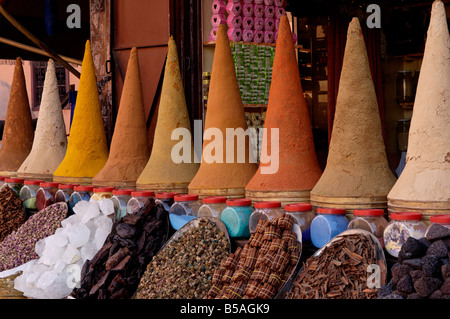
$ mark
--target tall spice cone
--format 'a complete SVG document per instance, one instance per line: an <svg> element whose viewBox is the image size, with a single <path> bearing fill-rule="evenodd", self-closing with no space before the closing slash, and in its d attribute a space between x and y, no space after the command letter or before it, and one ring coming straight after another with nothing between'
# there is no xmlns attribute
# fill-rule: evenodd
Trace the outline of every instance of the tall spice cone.
<svg viewBox="0 0 450 319"><path fill-rule="evenodd" d="M194 162L194 147L191 138L190 143L191 159L188 163L182 162L178 163L174 162L171 156L172 150L179 141L171 139L173 131L178 128L184 128L191 132L190 122L180 70L176 44L172 36L171 36L168 43L168 50L157 120L154 137L154 141L150 158L144 169L137 180L136 187L142 190L146 189L161 192L170 192L187 193L189 183L195 175L198 170L199 164Z"/></svg>
<svg viewBox="0 0 450 319"><path fill-rule="evenodd" d="M106 163L108 158L108 149L101 110L93 59L89 39L86 44L75 109L74 113L68 141L68 145L65 157L54 173L52 178L56 182L64 182L84 184L88 184L92 182L92 178L101 170Z"/></svg>
<svg viewBox="0 0 450 319"><path fill-rule="evenodd" d="M263 174L260 169L274 163L265 164L261 163L256 173L246 187L246 197L255 201L265 201L270 200L281 201L283 205L287 203L309 201L309 193L321 176L322 171L318 163L313 140L312 128L306 101L303 94L290 25L286 16L282 16L279 28L273 67L273 73L266 116L265 129L264 133L268 137L263 139L262 150L271 155L272 149L270 134L271 130L275 128L279 130L279 161L278 172L271 174Z"/></svg>
<svg viewBox="0 0 450 319"><path fill-rule="evenodd" d="M114 132L112 139L108 161L99 173L93 178L92 183L95 186L108 186L134 188L136 185L136 181L143 170L150 156L147 139L147 131L141 80L139 68L138 52L136 48L132 48L128 64L116 122Z"/></svg>
<svg viewBox="0 0 450 319"><path fill-rule="evenodd" d="M381 127L381 123L375 90L371 75L369 63L365 44L358 18L353 18L349 25L336 105L336 110L326 167L320 179L311 192L310 202L315 206L347 209L348 214L351 214L352 210L360 208L387 208L387 195L394 184L396 179L388 165Z"/></svg>
<svg viewBox="0 0 450 319"><path fill-rule="evenodd" d="M233 197L243 197L245 193L245 187L257 170L257 165L249 160L250 147L249 140L246 138L245 149L245 159L243 163L238 163L238 143L234 142L234 161L230 163L226 161L226 144L233 142L234 138L226 139L226 128L247 130L247 125L243 105L241 98L229 42L227 35L226 25L220 25L217 34L216 45L211 75L210 86L205 124L205 131L213 128L221 131L223 139L223 159L221 164L215 161L208 163L205 159L205 150L213 140L205 140L203 146L202 162L198 171L189 186L189 192L203 197L207 196L218 195ZM212 137L216 145L216 137L220 142L220 136Z"/></svg>
<svg viewBox="0 0 450 319"><path fill-rule="evenodd" d="M25 78L22 64L22 60L19 56L16 61L11 88L10 97L8 104L2 141L0 151L0 175L5 176L15 176L18 170L31 151L33 143L34 129L28 97L26 87Z"/></svg>
<svg viewBox="0 0 450 319"><path fill-rule="evenodd" d="M429 220L430 216L437 214L450 214L450 41L444 4L440 1L433 2L423 60L421 68L410 127L406 160L406 165L398 180L388 195L388 207L390 212L397 211L417 211L423 214L424 219Z"/></svg>
<svg viewBox="0 0 450 319"><path fill-rule="evenodd" d="M64 158L66 152L67 144L66 129L60 101L58 86L54 62L51 58L48 62L44 85L35 135L31 151L18 170L17 175L22 178L31 178L47 180L52 180L54 172Z"/></svg>

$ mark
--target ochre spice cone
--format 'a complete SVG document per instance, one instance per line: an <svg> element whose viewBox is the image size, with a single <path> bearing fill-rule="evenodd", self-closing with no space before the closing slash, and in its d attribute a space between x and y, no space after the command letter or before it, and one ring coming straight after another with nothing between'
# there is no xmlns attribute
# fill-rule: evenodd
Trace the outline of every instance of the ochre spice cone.
<svg viewBox="0 0 450 319"><path fill-rule="evenodd" d="M179 64L177 49L175 41L171 35L168 44L168 49L157 119L152 150L150 157L138 179L136 185L138 189L149 189L155 191L175 191L181 193L187 193L187 188L190 182L198 170L199 164L194 162L194 147L192 138L190 143L191 158L190 162L175 163L172 159L172 150L180 141L171 139L173 131L178 128L183 128L187 129L192 137L190 121L186 103L184 89Z"/></svg>
<svg viewBox="0 0 450 319"><path fill-rule="evenodd" d="M0 174L4 176L14 176L30 152L33 144L34 133L34 129L28 97L26 87L25 78L22 64L22 60L19 56L16 61L11 88L10 98L8 104L2 141L0 151Z"/></svg>
<svg viewBox="0 0 450 319"><path fill-rule="evenodd" d="M381 124L376 94L371 75L365 43L358 18L353 18L349 25L336 105L336 110L326 167L321 177L311 192L311 201L313 205L327 207L339 206L348 209L366 205L370 207L387 207L387 195L396 180L388 165L382 133Z"/></svg>
<svg viewBox="0 0 450 319"><path fill-rule="evenodd" d="M18 177L27 178L32 178L48 180L52 180L53 173L64 158L67 147L66 129L61 105L57 80L56 75L54 61L50 59L48 63L47 68L37 124L35 135L31 151L26 159L20 167L17 173Z"/></svg>
<svg viewBox="0 0 450 319"><path fill-rule="evenodd" d="M307 106L303 93L290 26L286 16L282 16L280 21L273 68L273 73L267 109L264 134L268 137L263 139L262 150L268 154L272 154L270 131L276 127L279 131L279 160L278 171L273 174L263 174L260 168L270 166L272 163L261 163L258 170L246 187L246 197L251 199L253 195L264 193L267 198L258 198L262 200L267 200L273 197L282 198L289 195L294 197L309 196L309 192L315 185L321 176L322 172L317 160L313 138L311 123ZM290 200L286 197L283 201Z"/></svg>
<svg viewBox="0 0 450 319"><path fill-rule="evenodd" d="M107 162L100 172L93 178L92 183L95 186L136 187L136 181L147 163L150 154L147 139L147 131L141 80L139 68L138 51L136 48L132 48L129 59L116 122L111 144L109 156Z"/></svg>
<svg viewBox="0 0 450 319"><path fill-rule="evenodd" d="M103 168L107 161L108 157L108 149L101 109L93 59L89 39L86 43L76 103L68 141L68 145L65 157L54 173L52 178L57 182L64 182L91 183L93 177Z"/></svg>
<svg viewBox="0 0 450 319"><path fill-rule="evenodd" d="M200 195L224 195L243 196L245 193L245 187L257 170L257 165L249 160L250 147L248 138L245 151L246 158L244 163L237 163L237 143L234 144L234 159L233 163L226 163L226 128L234 129L239 128L246 130L247 126L243 105L241 98L231 51L227 33L226 25L220 25L217 34L216 44L211 76L209 93L205 123L205 131L210 128L217 128L222 132L223 138L223 163L214 162L210 163L205 162L205 149L212 140L204 140L202 158L202 162L197 173L189 185L189 192Z"/></svg>
<svg viewBox="0 0 450 319"><path fill-rule="evenodd" d="M421 211L425 219L435 214L450 214L450 40L444 4L438 0L433 3L422 65L420 71L409 134L406 165L398 180L388 195L388 205L390 211Z"/></svg>

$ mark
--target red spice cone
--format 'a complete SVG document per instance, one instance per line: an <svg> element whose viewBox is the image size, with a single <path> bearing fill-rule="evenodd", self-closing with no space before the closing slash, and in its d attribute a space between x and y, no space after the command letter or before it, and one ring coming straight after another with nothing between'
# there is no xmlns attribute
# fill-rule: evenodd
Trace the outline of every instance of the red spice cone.
<svg viewBox="0 0 450 319"><path fill-rule="evenodd" d="M263 139L262 152L266 152L269 156L273 153L271 142L271 130L279 129L279 160L278 171L273 174L264 174L262 169L274 163L261 163L257 172L246 187L246 197L255 200L267 200L275 198L283 202L304 201L309 200L309 192L315 185L321 176L322 172L317 160L313 138L311 123L307 106L303 93L290 26L286 16L282 16L279 28L273 67L273 73L268 103L264 134L268 137Z"/></svg>
<svg viewBox="0 0 450 319"><path fill-rule="evenodd" d="M245 149L246 158L244 163L237 163L238 146L236 142L234 145L234 159L233 163L226 163L226 128L234 129L239 128L246 130L247 126L244 110L236 77L234 64L228 38L226 25L220 25L218 30L214 58L211 75L210 86L205 123L205 131L211 128L217 128L222 132L223 138L223 163L212 162L208 164L205 160L205 149L212 140L204 140L202 162L197 173L189 185L189 192L200 195L225 195L242 197L245 192L245 187L256 171L257 167L256 163L251 163L248 155L250 150L248 138Z"/></svg>
<svg viewBox="0 0 450 319"><path fill-rule="evenodd" d="M22 60L19 56L16 61L9 102L8 104L2 143L0 150L0 174L6 176L13 176L28 156L32 148L34 134L34 130L30 107L27 93L24 73L22 64Z"/></svg>

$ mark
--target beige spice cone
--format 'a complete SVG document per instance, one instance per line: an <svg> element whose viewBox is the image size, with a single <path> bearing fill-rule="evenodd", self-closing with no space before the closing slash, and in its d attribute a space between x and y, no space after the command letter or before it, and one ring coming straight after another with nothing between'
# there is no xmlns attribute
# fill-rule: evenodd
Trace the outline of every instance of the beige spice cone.
<svg viewBox="0 0 450 319"><path fill-rule="evenodd" d="M136 187L136 181L143 170L149 158L150 153L148 147L146 122L140 73L139 68L138 49L132 48L129 59L123 88L116 122L112 139L108 160L103 168L92 180L92 185L97 186Z"/></svg>
<svg viewBox="0 0 450 319"><path fill-rule="evenodd" d="M30 107L27 93L24 73L22 64L22 60L19 56L16 61L11 88L10 96L7 109L3 137L0 150L0 174L4 176L11 176L15 175L17 171L29 154L33 144L34 130Z"/></svg>
<svg viewBox="0 0 450 319"><path fill-rule="evenodd" d="M191 127L179 65L178 55L175 41L171 35L168 44L168 50L159 106L152 150L150 157L136 183L137 189L148 189L156 191L172 191L187 192L187 186L195 175L198 170L199 164L194 161L194 145L191 137L190 144L191 160L185 164L185 162L177 163L172 160L172 150L180 141L176 140L172 140L172 132L178 128L183 128L191 132Z"/></svg>
<svg viewBox="0 0 450 319"><path fill-rule="evenodd" d="M53 173L62 161L66 153L67 143L66 129L60 99L54 61L50 59L47 66L42 97L39 112L35 135L31 151L27 158L22 164L17 173L18 177L27 178L52 179Z"/></svg>
<svg viewBox="0 0 450 319"><path fill-rule="evenodd" d="M390 210L395 211L409 210L420 211L426 214L450 213L450 40L444 4L438 0L433 3L424 54L413 110L409 134L406 164L404 169L388 196L388 205Z"/></svg>
<svg viewBox="0 0 450 319"><path fill-rule="evenodd" d="M279 130L279 164L278 171L273 174L263 174L260 168L268 166L274 163L261 163L258 170L246 187L246 192L248 199L255 192L267 192L266 196L279 198L285 196L287 191L298 194L293 198L299 198L304 191L309 197L309 192L315 185L321 176L322 172L317 160L313 138L311 123L307 106L304 96L297 65L296 55L289 22L286 16L282 16L279 28L274 61L272 81L271 85L264 129L266 134L275 128ZM262 147L268 154L272 153L271 137L264 139Z"/></svg>
<svg viewBox="0 0 450 319"><path fill-rule="evenodd" d="M244 163L238 163L237 159L238 149L238 143L234 143L234 159L233 163L226 163L226 142L227 144L226 131L227 128L234 129L240 128L246 131L247 125L244 110L236 77L234 65L227 33L226 25L220 25L217 34L216 44L210 82L210 86L205 123L205 131L211 128L219 129L223 137L223 163L213 162L208 164L205 160L205 149L212 140L204 140L202 158L202 162L197 173L189 185L189 192L201 195L223 195L244 196L245 192L245 187L257 170L257 165L249 160L250 146L248 138L245 147L245 159Z"/></svg>
<svg viewBox="0 0 450 319"><path fill-rule="evenodd" d="M336 105L336 110L326 167L323 174L311 192L311 201L314 205L331 207L335 204L339 203L352 207L357 207L361 204L368 204L368 207L386 207L386 197L396 180L388 165L382 133L381 123L375 90L371 75L365 43L358 18L353 18L349 25Z"/></svg>
<svg viewBox="0 0 450 319"><path fill-rule="evenodd" d="M103 168L107 161L109 152L106 137L100 103L94 64L89 39L86 43L76 104L68 140L68 144L65 156L53 175L53 180L57 182L67 182L85 184L91 183L93 177Z"/></svg>

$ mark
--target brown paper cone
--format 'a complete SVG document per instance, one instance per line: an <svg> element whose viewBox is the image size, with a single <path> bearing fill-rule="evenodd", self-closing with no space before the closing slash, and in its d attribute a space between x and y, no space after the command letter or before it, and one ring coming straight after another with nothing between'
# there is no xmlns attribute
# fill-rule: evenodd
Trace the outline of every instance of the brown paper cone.
<svg viewBox="0 0 450 319"><path fill-rule="evenodd" d="M15 176L17 171L29 154L33 144L34 130L30 107L27 93L24 73L22 64L22 60L19 56L16 61L11 88L10 98L8 104L5 122L3 137L0 150L0 175L5 176Z"/></svg>
<svg viewBox="0 0 450 319"><path fill-rule="evenodd" d="M54 173L53 178L54 182L88 184L92 182L92 178L103 168L107 161L109 153L106 138L98 91L93 59L89 39L86 43L85 52L82 65L82 69L75 109L69 136L66 154L63 160Z"/></svg>
<svg viewBox="0 0 450 319"><path fill-rule="evenodd" d="M226 163L226 128L235 129L240 128L246 131L247 125L243 105L241 98L230 47L230 45L227 35L226 25L220 25L218 30L213 64L212 69L206 117L205 122L205 132L209 129L218 129L222 133L223 155L222 163L215 162L209 163L205 161L205 150L212 141L205 139L203 146L202 162L198 171L189 186L189 192L200 196L227 195L235 197L243 197L245 194L245 187L255 173L257 169L256 163L251 163L248 155L250 150L249 143L249 139L246 139L245 148L245 159L244 163L237 163L238 148L238 143L234 143L234 159L233 163Z"/></svg>
<svg viewBox="0 0 450 319"><path fill-rule="evenodd" d="M172 140L172 132L178 128L183 128L188 130L190 137L192 136L189 116L186 103L182 79L179 67L179 63L176 45L173 37L169 37L168 50L157 120L154 137L154 141L150 157L144 169L137 180L136 187L143 190L147 189L157 192L170 192L187 193L189 184L192 179L198 170L199 164L194 162L194 145L191 137L189 142L190 146L191 157L188 162L177 163L172 160L172 149L180 142L177 140Z"/></svg>
<svg viewBox="0 0 450 319"><path fill-rule="evenodd" d="M303 93L290 26L286 16L282 16L279 28L273 67L273 73L266 116L265 129L264 133L268 137L263 139L262 150L270 155L274 151L271 144L270 131L275 128L279 130L279 160L278 171L272 174L265 174L260 170L274 163L261 163L258 170L246 187L246 197L255 201L277 200L283 203L302 202L309 201L309 193L321 176L322 172L317 160L308 108Z"/></svg>
<svg viewBox="0 0 450 319"><path fill-rule="evenodd" d="M138 53L137 49L133 48L130 55L127 70L114 132L112 139L108 161L99 173L93 178L92 183L95 186L136 187L136 181L144 168L149 158L150 153L148 148L146 123L139 66Z"/></svg>
<svg viewBox="0 0 450 319"><path fill-rule="evenodd" d="M389 211L417 211L423 214L424 219L428 220L431 215L440 214L450 214L450 76L450 40L444 4L440 1L434 1L432 8L423 60L421 68L410 127L406 160L406 165L398 180L388 195L388 203Z"/></svg>
<svg viewBox="0 0 450 319"><path fill-rule="evenodd" d="M55 69L54 61L50 59L48 63L37 125L31 152L19 168L17 173L18 177L36 179L52 180L54 172L65 156L67 145L66 129L60 102L59 92Z"/></svg>
<svg viewBox="0 0 450 319"><path fill-rule="evenodd" d="M311 202L314 206L329 207L343 207L349 210L361 208L387 208L387 195L396 180L388 165L382 133L378 105L374 86L372 80L366 48L358 18L353 18L349 25L336 105L336 110L326 167L323 174L311 192Z"/></svg>

